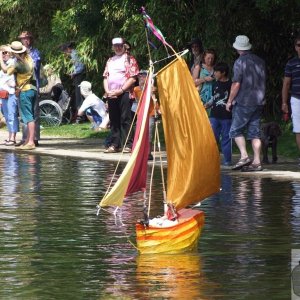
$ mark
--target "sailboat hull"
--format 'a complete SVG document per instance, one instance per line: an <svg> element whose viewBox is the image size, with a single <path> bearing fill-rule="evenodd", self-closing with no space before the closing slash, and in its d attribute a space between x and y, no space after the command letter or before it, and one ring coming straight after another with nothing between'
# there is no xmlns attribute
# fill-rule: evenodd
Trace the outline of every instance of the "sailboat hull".
<svg viewBox="0 0 300 300"><path fill-rule="evenodd" d="M197 249L198 241L200 237L201 231L204 225L204 213L205 212L191 209L182 209L178 211L179 216L178 220L178 224L168 227L158 227L152 226L146 227L140 224L136 224L136 228L137 248L141 254L168 253L172 254L175 253L181 253L193 251Z"/></svg>

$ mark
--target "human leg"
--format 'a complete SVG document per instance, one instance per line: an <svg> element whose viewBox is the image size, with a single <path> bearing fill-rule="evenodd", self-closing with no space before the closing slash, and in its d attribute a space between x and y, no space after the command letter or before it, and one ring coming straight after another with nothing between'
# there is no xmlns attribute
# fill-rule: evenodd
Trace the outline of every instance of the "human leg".
<svg viewBox="0 0 300 300"><path fill-rule="evenodd" d="M119 148L120 146L121 124L120 126L120 110L119 106L120 98L119 96L118 98L108 99L108 108L110 121L111 137L110 145L114 146L115 148Z"/></svg>
<svg viewBox="0 0 300 300"><path fill-rule="evenodd" d="M2 99L2 103L1 110L3 115L5 119L6 124L8 132L10 132L10 128L11 126L9 122L8 104L8 99ZM9 141L9 136L8 139Z"/></svg>
<svg viewBox="0 0 300 300"><path fill-rule="evenodd" d="M296 137L296 143L298 147L298 148L300 152L300 100L293 97L291 97L291 108L292 114L293 132L295 133Z"/></svg>
<svg viewBox="0 0 300 300"><path fill-rule="evenodd" d="M35 139L35 127L34 112L34 108L36 97L36 91L34 90L29 90L27 91L22 91L20 94L20 109L21 117L23 121L27 128L27 135L22 149L30 150L35 148L34 137Z"/></svg>
<svg viewBox="0 0 300 300"><path fill-rule="evenodd" d="M229 138L229 133L231 126L231 119L223 119L225 120L220 120L221 124L221 148L224 158L224 163L229 164L231 163L232 157L232 141L230 137Z"/></svg>
<svg viewBox="0 0 300 300"><path fill-rule="evenodd" d="M247 138L252 141L251 142L254 156L253 159L252 164L255 165L260 165L261 162L260 157L261 147L262 145L260 137L261 137L260 122L261 117L263 109L263 106L257 106L253 111L253 112L249 121L248 127Z"/></svg>
<svg viewBox="0 0 300 300"><path fill-rule="evenodd" d="M211 118L213 117L209 118L211 125L212 128L214 133L215 138L217 143L219 143L220 136L221 130L221 122L216 118Z"/></svg>
<svg viewBox="0 0 300 300"><path fill-rule="evenodd" d="M120 104L120 115L121 135L121 145L122 147L126 145L129 148L133 147L132 146L132 140L133 139L128 136L130 130L132 118L131 120L131 102L129 97L129 93L125 92L121 97Z"/></svg>
<svg viewBox="0 0 300 300"><path fill-rule="evenodd" d="M8 111L11 128L12 140L15 141L16 134L19 130L18 110L18 108L17 99L15 95L10 95L8 101Z"/></svg>

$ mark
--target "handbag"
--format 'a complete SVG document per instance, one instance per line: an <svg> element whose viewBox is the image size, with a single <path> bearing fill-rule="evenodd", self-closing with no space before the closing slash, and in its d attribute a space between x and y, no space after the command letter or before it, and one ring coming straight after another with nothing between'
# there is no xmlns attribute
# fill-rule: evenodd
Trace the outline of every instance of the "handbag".
<svg viewBox="0 0 300 300"><path fill-rule="evenodd" d="M0 90L0 98L3 99L8 99L9 95L8 91L4 90Z"/></svg>

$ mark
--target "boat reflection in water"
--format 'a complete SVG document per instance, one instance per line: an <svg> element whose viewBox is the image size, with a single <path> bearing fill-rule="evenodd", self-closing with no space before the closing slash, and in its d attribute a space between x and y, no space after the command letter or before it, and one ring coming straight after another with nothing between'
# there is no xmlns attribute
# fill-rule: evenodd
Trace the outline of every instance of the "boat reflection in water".
<svg viewBox="0 0 300 300"><path fill-rule="evenodd" d="M204 294L208 284L203 274L201 264L201 257L197 254L177 254L175 255L167 254L141 255L137 257L137 267L136 274L138 283L141 288L136 290L142 293L141 295L136 295L139 299L142 295L144 299L210 299L206 296Z"/></svg>

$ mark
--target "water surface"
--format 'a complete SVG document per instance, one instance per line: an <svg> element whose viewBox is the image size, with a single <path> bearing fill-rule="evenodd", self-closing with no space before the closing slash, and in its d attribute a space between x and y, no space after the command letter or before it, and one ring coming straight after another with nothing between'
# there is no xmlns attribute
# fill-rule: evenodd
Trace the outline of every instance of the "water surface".
<svg viewBox="0 0 300 300"><path fill-rule="evenodd" d="M123 226L108 213L101 211L100 216L96 217L96 207L114 171L115 163L72 159L4 152L0 154L0 299L264 299L290 299L290 252L292 248L300 248L300 183L263 178L232 176L222 173L222 192L204 201L200 208L206 212L206 222L197 253L177 255L153 255L139 256L131 242L134 242L134 222L142 217L143 199L139 193L126 201L122 213ZM160 171L156 169L152 211L153 217L161 213L162 187L159 178Z"/></svg>

